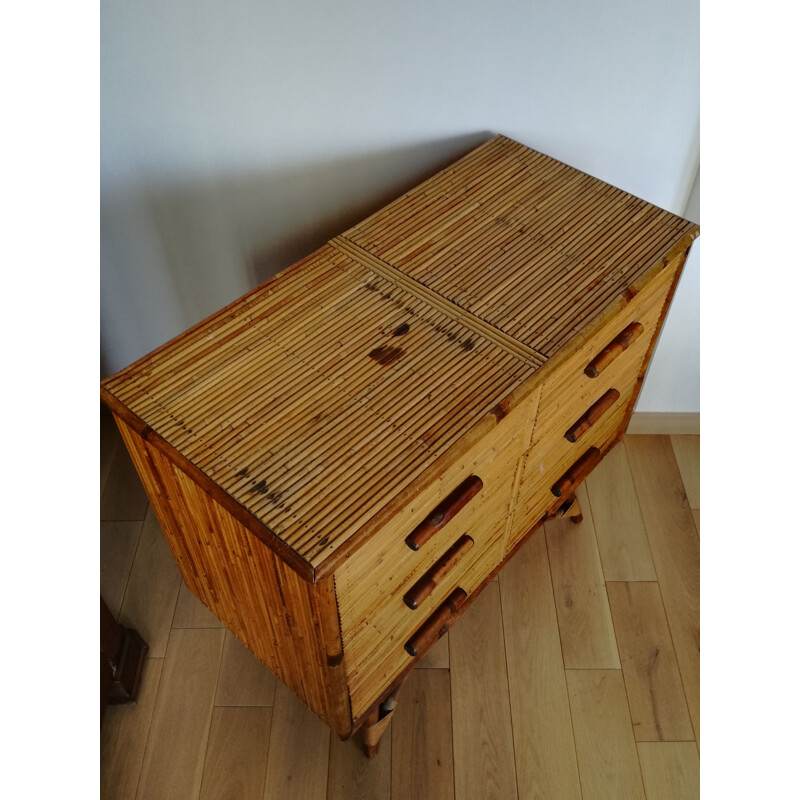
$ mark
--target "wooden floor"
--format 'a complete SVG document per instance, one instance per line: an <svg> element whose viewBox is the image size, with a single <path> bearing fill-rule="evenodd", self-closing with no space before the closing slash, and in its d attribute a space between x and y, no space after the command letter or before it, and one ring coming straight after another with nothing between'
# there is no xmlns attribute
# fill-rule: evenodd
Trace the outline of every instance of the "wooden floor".
<svg viewBox="0 0 800 800"><path fill-rule="evenodd" d="M584 522L555 521L536 533L413 674L375 760L364 759L355 740L343 743L248 653L186 589L111 418L101 417L101 592L109 607L125 625L136 628L151 646L137 705L109 707L101 731L102 798L154 800L213 799L382 800L453 798L457 800L697 798L699 787L699 436L628 436L593 473L579 493Z"/></svg>

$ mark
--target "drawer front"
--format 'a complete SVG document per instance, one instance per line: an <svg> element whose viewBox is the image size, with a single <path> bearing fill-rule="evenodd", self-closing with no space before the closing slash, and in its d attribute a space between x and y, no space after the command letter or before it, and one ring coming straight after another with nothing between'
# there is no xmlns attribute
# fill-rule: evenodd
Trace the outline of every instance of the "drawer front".
<svg viewBox="0 0 800 800"><path fill-rule="evenodd" d="M551 509L558 504L558 499L551 490L553 486L572 465L592 447L602 448L615 437L624 419L626 410L636 383L640 366L640 359L632 363L628 363L624 372L619 369L609 370L607 378L598 386L596 392L583 400L581 405L571 409L571 415L558 415L558 425L553 426L548 437L543 438L529 450L524 459L522 477L514 510L514 516L506 547L507 551L512 549L519 539ZM619 396L574 443L565 436L585 414L595 401L609 395L612 390Z"/></svg>
<svg viewBox="0 0 800 800"><path fill-rule="evenodd" d="M411 500L336 570L337 599L343 631L364 623L365 611L385 596L394 594L416 574L426 570L463 534L480 522L477 529L482 530L487 519L495 519L508 514L518 461L525 447L524 438L530 434L530 425L525 423L535 415L539 394L538 390L506 416L488 435L472 446L457 463L449 467ZM438 530L414 551L405 541L414 534L461 489L470 483L470 479L479 479L482 485L460 508L454 516L438 526Z"/></svg>
<svg viewBox="0 0 800 800"><path fill-rule="evenodd" d="M534 447L564 433L561 429L575 420L598 398L635 365L638 370L656 331L662 309L679 261L675 259L639 293L611 320L556 369L554 374L545 382L536 420L532 441ZM623 350L619 345L612 347L610 357L595 377L587 376L586 369L598 359L606 348L634 325L640 326L641 333Z"/></svg>
<svg viewBox="0 0 800 800"><path fill-rule="evenodd" d="M501 561L504 553L503 543L507 517L496 522L482 546L475 545L452 573L429 594L417 610L411 610L403 601L403 592L373 611L368 624L350 637L343 635L346 668L350 693L352 714L355 719L364 714L396 677L413 662L413 649L408 648L436 615L442 605L455 590L462 590L469 597ZM419 651L419 656L424 654L427 647Z"/></svg>
<svg viewBox="0 0 800 800"><path fill-rule="evenodd" d="M603 448L618 432L634 390L644 357L656 333L660 315L681 258L676 257L614 317L557 368L544 385L529 450L523 460L523 470L506 547L508 552L558 501L549 489L590 447ZM633 328L637 334L632 341L625 341L625 337ZM565 437L576 434L574 443Z"/></svg>
<svg viewBox="0 0 800 800"><path fill-rule="evenodd" d="M501 560L516 470L524 448L525 429L520 427L507 442L505 434L489 442L480 442L443 484L443 488L427 497L428 502L415 501L416 512L403 517L403 525L392 524L383 530L336 571L335 579L345 659L354 718L359 716L386 686L412 659L403 649L407 640L455 587L470 592ZM405 541L435 509L447 489L457 488L474 475L483 486L459 511L415 551ZM406 600L407 595L421 598L414 609Z"/></svg>

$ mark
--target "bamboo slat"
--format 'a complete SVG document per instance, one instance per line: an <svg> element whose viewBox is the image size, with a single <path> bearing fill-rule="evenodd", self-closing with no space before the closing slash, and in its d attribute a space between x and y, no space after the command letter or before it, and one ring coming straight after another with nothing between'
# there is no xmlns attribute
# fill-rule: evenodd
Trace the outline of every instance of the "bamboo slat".
<svg viewBox="0 0 800 800"><path fill-rule="evenodd" d="M341 661L341 646L330 580L311 585L287 566L182 472L126 426L118 421L123 438L145 483L152 483L150 493L164 533L189 587L235 635L282 681L293 689L330 727L343 736L350 732L350 714Z"/></svg>

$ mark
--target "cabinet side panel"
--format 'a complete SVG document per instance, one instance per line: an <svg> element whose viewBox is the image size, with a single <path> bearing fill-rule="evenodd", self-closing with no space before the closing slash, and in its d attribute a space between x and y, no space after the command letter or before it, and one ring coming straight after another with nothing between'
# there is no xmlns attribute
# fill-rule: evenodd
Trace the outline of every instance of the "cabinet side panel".
<svg viewBox="0 0 800 800"><path fill-rule="evenodd" d="M624 434L632 417L638 397L641 391L647 370L662 330L668 312L692 245L693 238L688 238L679 243L683 246L678 250L677 265L661 309L655 332L651 339L643 360L639 374L620 429L620 437Z"/></svg>
<svg viewBox="0 0 800 800"><path fill-rule="evenodd" d="M339 735L345 738L351 731L349 700L345 680L337 612L331 580L310 584L302 579L186 474L117 418L118 424L187 586L249 649Z"/></svg>

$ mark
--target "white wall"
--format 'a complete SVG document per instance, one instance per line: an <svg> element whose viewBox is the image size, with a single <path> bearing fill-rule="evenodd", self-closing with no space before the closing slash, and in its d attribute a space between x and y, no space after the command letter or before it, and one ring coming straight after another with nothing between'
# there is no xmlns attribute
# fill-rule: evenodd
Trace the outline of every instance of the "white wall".
<svg viewBox="0 0 800 800"><path fill-rule="evenodd" d="M516 2L408 0L402 4L362 0L270 2L263 0L136 0L105 0L101 7L101 338L103 374L115 371L286 266L494 133L503 133L679 214L683 211L699 161L698 0ZM641 396L659 410L678 410L685 393L668 383ZM658 358L698 366L697 346L667 352L660 343Z"/></svg>
<svg viewBox="0 0 800 800"><path fill-rule="evenodd" d="M636 412L649 412L700 413L700 380L699 357L700 329L700 238L693 243L649 367L636 407ZM699 168L683 216L700 224L700 173Z"/></svg>

